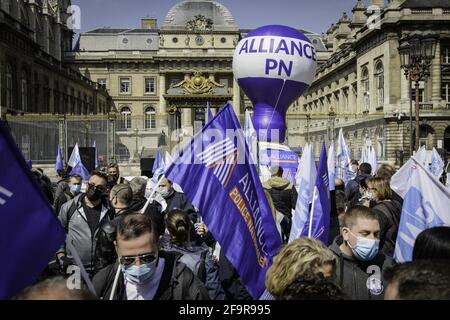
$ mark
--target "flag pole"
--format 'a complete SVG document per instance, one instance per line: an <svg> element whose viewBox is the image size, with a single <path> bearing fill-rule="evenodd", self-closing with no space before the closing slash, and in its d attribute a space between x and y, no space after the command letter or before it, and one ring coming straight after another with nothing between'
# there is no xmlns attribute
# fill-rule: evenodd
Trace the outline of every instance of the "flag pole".
<svg viewBox="0 0 450 320"><path fill-rule="evenodd" d="M315 186L314 189L312 203L310 213L310 219L309 224L308 237L311 238L312 236L312 225L314 209L315 202L317 195L317 186Z"/></svg>
<svg viewBox="0 0 450 320"><path fill-rule="evenodd" d="M152 192L148 198L144 206L140 211L140 213L144 214L148 206L153 199L153 197L155 193L157 188L160 184L163 178L165 178L165 176L166 175L162 174L160 179L158 181L154 188L153 188Z"/></svg>

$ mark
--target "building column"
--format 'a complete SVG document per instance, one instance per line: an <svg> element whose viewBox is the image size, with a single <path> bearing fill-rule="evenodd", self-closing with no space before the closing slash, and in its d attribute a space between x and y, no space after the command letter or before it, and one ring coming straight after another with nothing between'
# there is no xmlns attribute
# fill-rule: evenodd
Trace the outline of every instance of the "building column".
<svg viewBox="0 0 450 320"><path fill-rule="evenodd" d="M437 109L440 107L442 98L441 95L441 54L440 41L438 41L436 45L436 48L435 57L433 60L431 68L432 86L432 94L431 101L433 105L433 109Z"/></svg>
<svg viewBox="0 0 450 320"><path fill-rule="evenodd" d="M239 118L240 114L240 97L240 88L235 78L233 78L233 108L238 118Z"/></svg>
<svg viewBox="0 0 450 320"><path fill-rule="evenodd" d="M165 74L160 74L159 79L159 108L157 116L156 115L157 121L157 127L159 128L163 128L167 126L168 124L167 106L167 102L164 97L164 95L166 92L166 78Z"/></svg>

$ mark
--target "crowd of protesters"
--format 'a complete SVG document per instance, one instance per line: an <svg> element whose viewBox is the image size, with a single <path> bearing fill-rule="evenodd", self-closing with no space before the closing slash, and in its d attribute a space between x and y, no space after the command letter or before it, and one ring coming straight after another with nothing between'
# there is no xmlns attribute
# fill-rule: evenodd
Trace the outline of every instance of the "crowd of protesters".
<svg viewBox="0 0 450 320"><path fill-rule="evenodd" d="M175 191L173 183L164 177L158 177L159 185L155 187L158 200L147 201L146 194L147 179L136 177L129 181L120 176L119 165L112 163L102 170L93 171L82 193L82 178L77 175L67 176L64 170L58 172L60 179L55 185L40 170L32 169L43 192L53 206L71 244L62 246L37 283L18 294L17 299L103 299L126 300L248 300L252 299L237 271L223 253L219 244L201 219L200 214L183 193ZM397 265L393 258L404 200L390 188L390 180L396 169L383 163L372 176L371 164L352 161L357 176L346 184L340 179L335 180L335 190L331 191L331 213L328 245L308 237L288 241L297 199L297 191L291 183L283 178L283 170L279 167L271 168L271 177L263 185L283 245L267 271L265 283L268 292L273 299L294 300L450 299L450 227L437 227L425 230L418 235L414 245L413 261ZM68 268L76 264L75 257L79 257L95 288L95 295L85 290L69 290L64 284L69 275Z"/></svg>

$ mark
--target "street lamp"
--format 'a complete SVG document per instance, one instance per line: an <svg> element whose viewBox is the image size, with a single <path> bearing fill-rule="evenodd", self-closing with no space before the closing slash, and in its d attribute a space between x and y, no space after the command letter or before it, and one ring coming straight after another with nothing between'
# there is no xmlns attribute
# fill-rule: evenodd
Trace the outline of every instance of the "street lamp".
<svg viewBox="0 0 450 320"><path fill-rule="evenodd" d="M425 81L430 74L429 70L430 68L431 62L434 58L435 54L437 40L435 36L414 34L400 40L400 45L398 49L401 60L401 68L404 69L405 75L410 82L415 82L415 110L416 132L416 136L415 147L417 151L419 148L420 126L419 119L419 81ZM412 136L411 134L410 148L412 156ZM412 118L410 119L411 133L412 131ZM410 112L410 118L412 115L412 106Z"/></svg>

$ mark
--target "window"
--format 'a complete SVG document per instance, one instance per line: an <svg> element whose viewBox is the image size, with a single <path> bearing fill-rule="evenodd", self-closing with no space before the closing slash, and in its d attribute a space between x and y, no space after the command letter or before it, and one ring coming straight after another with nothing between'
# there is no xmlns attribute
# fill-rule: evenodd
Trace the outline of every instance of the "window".
<svg viewBox="0 0 450 320"><path fill-rule="evenodd" d="M107 86L107 82L106 78L101 78L97 80L98 84L101 86L102 86L105 90Z"/></svg>
<svg viewBox="0 0 450 320"><path fill-rule="evenodd" d="M363 67L362 72L362 78L361 83L362 81L363 95L363 112L369 112L370 108L370 98L369 79L369 73L367 67Z"/></svg>
<svg viewBox="0 0 450 320"><path fill-rule="evenodd" d="M446 43L448 44L443 44L442 53L442 63L445 64L450 64L450 44Z"/></svg>
<svg viewBox="0 0 450 320"><path fill-rule="evenodd" d="M424 82L422 81L420 82L419 83L419 104L420 108L423 108L424 101ZM414 106L416 99L416 94L415 83L412 83L411 94L411 98Z"/></svg>
<svg viewBox="0 0 450 320"><path fill-rule="evenodd" d="M7 108L12 108L13 104L13 87L12 70L11 66L8 64L6 67L6 104Z"/></svg>
<svg viewBox="0 0 450 320"><path fill-rule="evenodd" d="M384 72L383 65L381 61L378 61L376 65L375 77L377 89L377 99L378 107L382 107L384 104Z"/></svg>
<svg viewBox="0 0 450 320"><path fill-rule="evenodd" d="M131 82L130 78L120 78L120 93L123 94L130 94L131 92Z"/></svg>
<svg viewBox="0 0 450 320"><path fill-rule="evenodd" d="M156 113L154 108L152 107L147 107L145 110L145 124L144 122L145 129L155 129L156 127Z"/></svg>
<svg viewBox="0 0 450 320"><path fill-rule="evenodd" d="M155 79L153 78L145 78L145 91L144 89L145 94L151 94L155 93Z"/></svg>
<svg viewBox="0 0 450 320"><path fill-rule="evenodd" d="M129 107L123 107L121 110L120 129L130 129L131 127L131 111Z"/></svg>
<svg viewBox="0 0 450 320"><path fill-rule="evenodd" d="M443 82L442 85L442 98L446 106L448 110L450 107L450 82Z"/></svg>

